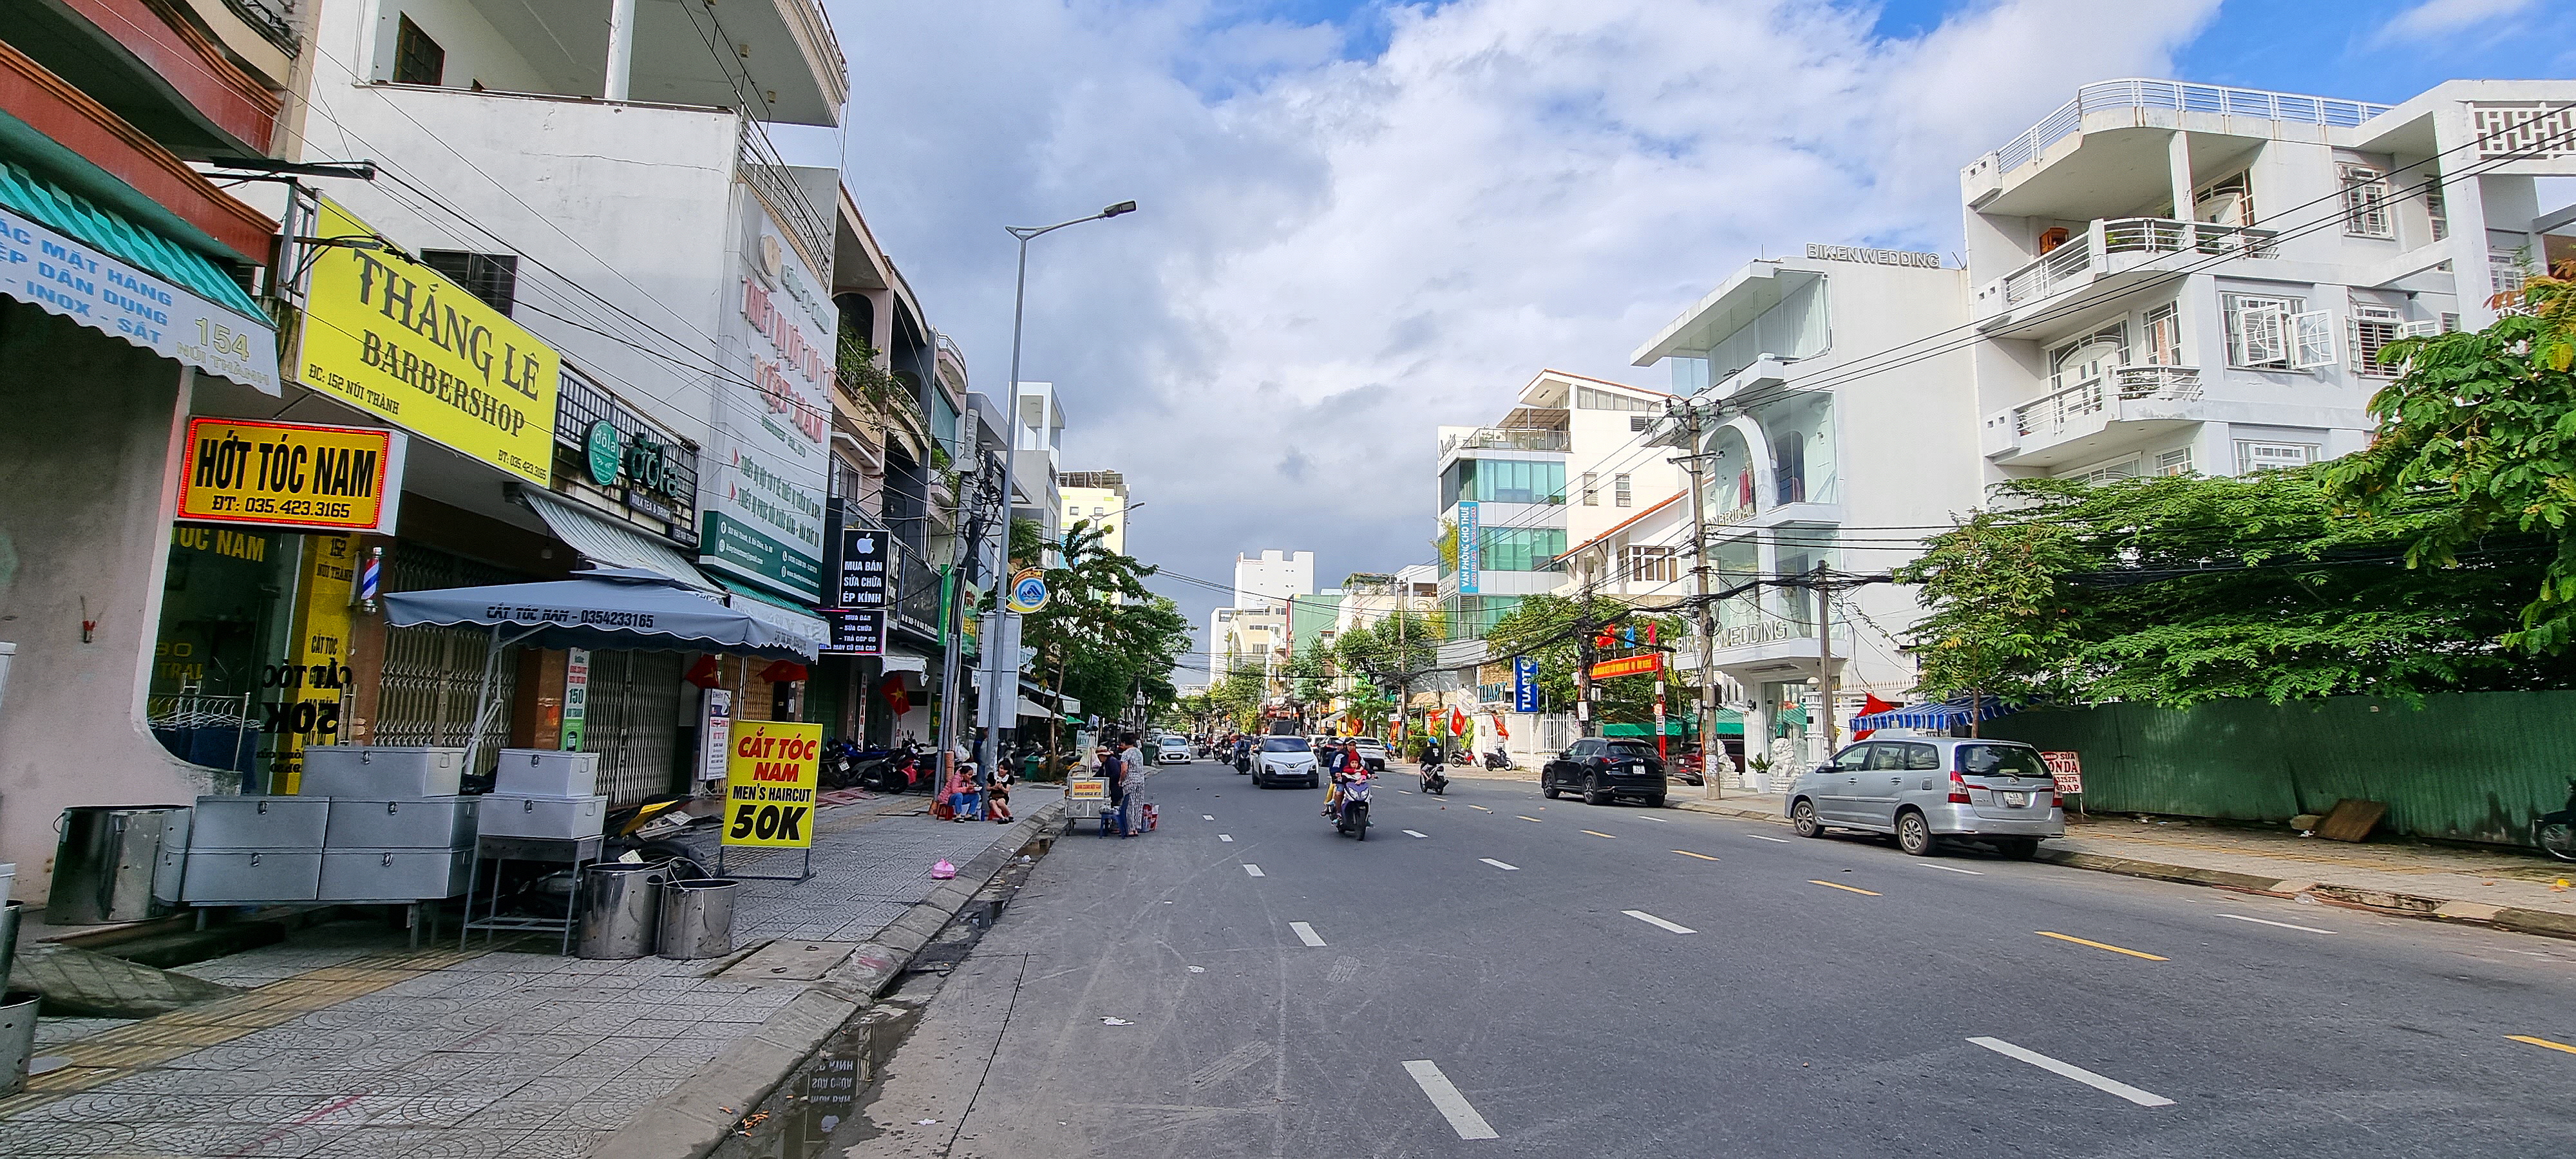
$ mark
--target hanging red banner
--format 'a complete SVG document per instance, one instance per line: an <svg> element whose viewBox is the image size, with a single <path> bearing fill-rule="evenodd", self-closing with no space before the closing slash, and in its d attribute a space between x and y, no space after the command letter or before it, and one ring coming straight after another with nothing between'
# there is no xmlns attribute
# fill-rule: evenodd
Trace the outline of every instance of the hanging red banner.
<svg viewBox="0 0 2576 1159"><path fill-rule="evenodd" d="M1663 670L1663 652L1651 652L1638 655L1601 661L1594 664L1589 671L1590 678L1597 680L1615 677L1658 673Z"/></svg>

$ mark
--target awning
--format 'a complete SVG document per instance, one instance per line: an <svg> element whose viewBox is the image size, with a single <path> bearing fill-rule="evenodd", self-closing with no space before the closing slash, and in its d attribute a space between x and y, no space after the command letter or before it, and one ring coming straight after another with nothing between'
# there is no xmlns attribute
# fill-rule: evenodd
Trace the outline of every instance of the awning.
<svg viewBox="0 0 2576 1159"><path fill-rule="evenodd" d="M603 569L559 581L395 593L384 597L388 625L399 627L431 625L493 628L507 642L523 642L546 648L706 651L810 659L817 654L812 641L661 575L643 570Z"/></svg>
<svg viewBox="0 0 2576 1159"><path fill-rule="evenodd" d="M1968 697L1963 696L1940 702L1918 703L1889 711L1855 716L1849 726L1856 730L1871 730L1883 728L1905 728L1937 731L1972 722ZM1989 696L1979 699L1972 719L1978 722L1994 719L2015 711L2003 706L1997 698Z"/></svg>
<svg viewBox="0 0 2576 1159"><path fill-rule="evenodd" d="M775 597L769 596L752 588L729 581L718 581L733 594L728 602L735 608L764 621L781 631L805 640L810 648L819 649L830 640L830 626L819 617L807 611L792 607Z"/></svg>
<svg viewBox="0 0 2576 1159"><path fill-rule="evenodd" d="M534 487L517 487L516 495L531 508L556 536L582 556L605 568L641 569L659 574L689 587L705 591L717 591L719 587L674 548L588 511L577 504Z"/></svg>
<svg viewBox="0 0 2576 1159"><path fill-rule="evenodd" d="M887 672L909 671L919 673L927 673L929 662L927 658L916 654L889 649L879 658L882 671Z"/></svg>
<svg viewBox="0 0 2576 1159"><path fill-rule="evenodd" d="M17 165L0 160L0 237L12 241L11 250L40 259L9 271L1 293L178 362L280 396L276 327L246 292L208 258Z"/></svg>

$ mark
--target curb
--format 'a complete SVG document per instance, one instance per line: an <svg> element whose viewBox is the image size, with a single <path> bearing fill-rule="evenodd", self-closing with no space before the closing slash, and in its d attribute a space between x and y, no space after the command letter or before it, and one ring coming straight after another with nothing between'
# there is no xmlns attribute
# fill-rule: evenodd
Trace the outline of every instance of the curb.
<svg viewBox="0 0 2576 1159"><path fill-rule="evenodd" d="M2324 902L2425 920L2485 926L2519 933L2576 940L2576 915L2431 896L2410 894L2303 879L2288 879L2043 847L2034 860L2073 868L2287 898L2308 895ZM1677 808L1732 818L1785 824L1785 819L1770 811L1728 807L1722 803L1681 801Z"/></svg>
<svg viewBox="0 0 2576 1159"><path fill-rule="evenodd" d="M627 1159L699 1159L716 1149L748 1113L789 1077L800 1064L851 1018L860 1014L932 938L1014 859L1022 848L1057 824L1069 809L1059 799L1015 823L1001 839L871 940L858 945L844 960L767 1019L749 1037L738 1040L680 1084L669 1098L644 1109L595 1148L593 1153Z"/></svg>

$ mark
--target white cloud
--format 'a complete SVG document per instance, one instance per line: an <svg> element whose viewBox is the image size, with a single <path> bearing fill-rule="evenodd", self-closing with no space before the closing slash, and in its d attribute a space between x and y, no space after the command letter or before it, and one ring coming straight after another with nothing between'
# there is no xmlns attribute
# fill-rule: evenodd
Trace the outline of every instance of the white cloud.
<svg viewBox="0 0 2576 1159"><path fill-rule="evenodd" d="M2426 0L2395 16L2381 30L2376 40L2383 45L2411 37L2425 37L2445 35L2502 18L2517 15L2534 7L2538 0Z"/></svg>
<svg viewBox="0 0 2576 1159"><path fill-rule="evenodd" d="M979 383L998 384L1007 367L1011 249L1000 225L1061 219L1130 196L1145 212L1047 237L1033 257L1026 378L1056 380L1069 398L1068 466L1123 469L1143 501L1130 547L1183 573L1224 580L1236 550L1315 548L1322 579L1429 558L1435 425L1498 418L1518 385L1546 365L1659 386L1662 371L1625 366L1625 354L1746 259L1816 239L1957 248L1957 170L2097 78L2157 74L2214 12L2216 0L2136 0L2122 6L2117 35L2094 35L2101 7L2090 0L2003 0L1907 41L1873 41L1867 15L1834 6L1750 0L1471 0L1386 11L1392 34L1374 59L1344 59L1337 29L1226 23L1222 9L1183 0L1072 7L1050 0L986 0L968 5L846 4L834 12L854 66L849 181L940 326L964 340Z"/></svg>

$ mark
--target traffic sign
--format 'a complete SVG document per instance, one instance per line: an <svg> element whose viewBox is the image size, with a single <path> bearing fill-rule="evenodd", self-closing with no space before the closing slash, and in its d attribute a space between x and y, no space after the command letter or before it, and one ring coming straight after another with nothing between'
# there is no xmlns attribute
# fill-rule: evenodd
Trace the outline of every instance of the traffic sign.
<svg viewBox="0 0 2576 1159"><path fill-rule="evenodd" d="M1031 614L1042 610L1049 601L1050 595L1041 569L1027 568L1015 574L1012 581L1008 603L1009 611L1019 614Z"/></svg>

